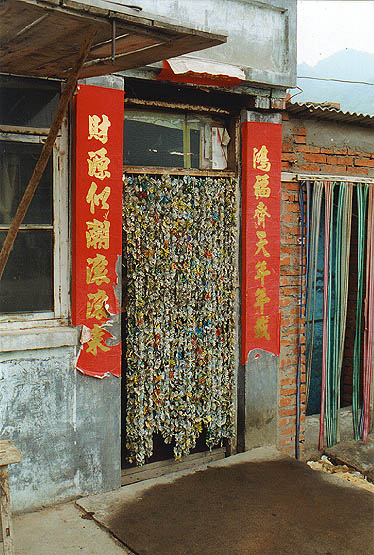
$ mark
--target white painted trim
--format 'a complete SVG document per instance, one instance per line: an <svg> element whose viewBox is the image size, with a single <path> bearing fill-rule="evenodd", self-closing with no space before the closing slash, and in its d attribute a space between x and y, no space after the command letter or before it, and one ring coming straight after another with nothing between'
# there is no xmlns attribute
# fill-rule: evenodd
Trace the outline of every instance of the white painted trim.
<svg viewBox="0 0 374 555"><path fill-rule="evenodd" d="M363 183L374 184L374 178L362 178L355 176L346 176L348 175L341 176L337 175L313 174L306 174L286 172L281 172L281 182L291 182L304 180L319 181L321 180L326 181L335 181L357 183Z"/></svg>
<svg viewBox="0 0 374 555"><path fill-rule="evenodd" d="M281 181L284 182L289 182L298 181L298 175L294 173L288 172L281 172Z"/></svg>
<svg viewBox="0 0 374 555"><path fill-rule="evenodd" d="M0 352L9 352L30 350L48 348L55 348L65 346L76 346L79 342L79 329L71 327L40 328L34 327L30 329L16 330L8 330L0 333Z"/></svg>
<svg viewBox="0 0 374 555"><path fill-rule="evenodd" d="M9 329L15 325L18 329L22 323L25 323L27 326L34 325L29 323L31 322L50 321L55 319L55 313L50 311L51 312L40 312L18 313L14 313L0 314L0 333L3 328Z"/></svg>
<svg viewBox="0 0 374 555"><path fill-rule="evenodd" d="M7 133L1 132L0 139L0 141L10 141L26 143L32 143L41 144L45 143L46 139L45 136L31 135L19 133L20 134L14 133Z"/></svg>
<svg viewBox="0 0 374 555"><path fill-rule="evenodd" d="M61 137L57 139L54 151L54 181L53 186L54 208L54 230L55 234L54 253L54 309L56 318L68 318L70 305L68 296L69 292L69 256L70 252L69 245L69 232L68 185L69 181L68 176L68 123L66 118L61 126Z"/></svg>
<svg viewBox="0 0 374 555"><path fill-rule="evenodd" d="M28 344L33 344L36 346L23 348L38 348L59 346L56 338L60 337L62 341L66 341L69 329L70 336L75 338L77 331L73 328L65 328L65 332L61 333L61 325L67 324L70 310L69 287L70 252L69 237L69 210L68 206L69 182L69 172L68 159L69 149L68 120L65 118L53 150L53 226L47 226L54 231L54 267L53 271L54 279L54 311L31 313L0 314L0 343L4 348L0 350L9 350L8 340L10 336L11 345L19 346L14 350L22 349L22 338L25 334L29 338L37 329L38 337L32 341L28 340ZM12 140L22 143L38 143L45 142L45 137L33 135L1 133L0 140ZM68 344L76 344L76 339L70 339ZM31 226L43 230L46 226ZM21 340L13 339L20 333ZM59 332L55 331L59 325ZM45 335L44 339L39 336Z"/></svg>
<svg viewBox="0 0 374 555"><path fill-rule="evenodd" d="M56 319L53 313L38 313L16 314L12 314L4 315L0 329L0 335L2 331L13 330L26 330L37 327L38 328L50 328L55 327L68 326L69 324L68 319Z"/></svg>

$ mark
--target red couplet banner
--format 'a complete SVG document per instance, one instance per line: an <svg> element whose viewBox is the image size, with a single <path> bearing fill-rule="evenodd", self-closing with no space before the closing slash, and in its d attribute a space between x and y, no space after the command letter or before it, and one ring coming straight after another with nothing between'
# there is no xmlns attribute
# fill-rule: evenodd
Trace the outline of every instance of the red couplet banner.
<svg viewBox="0 0 374 555"><path fill-rule="evenodd" d="M87 375L102 378L109 374L121 376L121 351L119 281L121 265L122 237L122 181L124 92L119 90L83 85L79 85L74 100L75 130L74 154L73 221L72 307L72 321L74 325L82 325L82 345L76 363L76 368Z"/></svg>
<svg viewBox="0 0 374 555"><path fill-rule="evenodd" d="M262 349L278 355L280 351L279 287L280 279L280 229L281 155L282 125L274 123L246 122L242 124L242 168L243 174L242 191L242 364L246 363L250 351L254 349Z"/></svg>

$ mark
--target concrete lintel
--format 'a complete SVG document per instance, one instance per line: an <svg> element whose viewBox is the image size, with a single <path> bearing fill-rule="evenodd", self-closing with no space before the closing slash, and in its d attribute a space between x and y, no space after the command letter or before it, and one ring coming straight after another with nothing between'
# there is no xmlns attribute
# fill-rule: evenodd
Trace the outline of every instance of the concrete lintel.
<svg viewBox="0 0 374 555"><path fill-rule="evenodd" d="M78 84L96 86L104 88L110 88L120 90L124 90L124 77L117 75L103 75L105 76L100 76L87 78L79 80Z"/></svg>
<svg viewBox="0 0 374 555"><path fill-rule="evenodd" d="M248 110L243 110L241 113L241 123L250 122L254 122L277 123L282 123L282 118L280 113L257 112Z"/></svg>

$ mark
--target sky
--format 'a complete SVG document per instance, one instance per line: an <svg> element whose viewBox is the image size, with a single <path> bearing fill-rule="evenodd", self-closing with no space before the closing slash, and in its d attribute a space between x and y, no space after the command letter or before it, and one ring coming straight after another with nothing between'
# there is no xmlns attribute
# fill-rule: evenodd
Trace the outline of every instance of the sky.
<svg viewBox="0 0 374 555"><path fill-rule="evenodd" d="M298 63L304 63L313 66L323 59L337 52L346 48L374 53L374 1L364 1L358 0L352 1L326 0L298 0Z"/></svg>

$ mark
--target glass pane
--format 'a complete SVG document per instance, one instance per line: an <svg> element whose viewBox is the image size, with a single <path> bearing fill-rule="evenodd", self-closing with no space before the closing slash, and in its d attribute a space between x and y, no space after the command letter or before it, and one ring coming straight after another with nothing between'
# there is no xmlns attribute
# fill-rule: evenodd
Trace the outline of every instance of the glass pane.
<svg viewBox="0 0 374 555"><path fill-rule="evenodd" d="M224 122L208 117L197 115L125 110L124 129L124 161L125 165L207 169L227 169L227 148L230 138Z"/></svg>
<svg viewBox="0 0 374 555"><path fill-rule="evenodd" d="M197 168L197 169L201 168L200 156L201 146L201 134L200 130L190 129L190 168Z"/></svg>
<svg viewBox="0 0 374 555"><path fill-rule="evenodd" d="M2 278L0 282L0 312L5 313L53 311L53 232L48 230L39 230L35 231L20 231L17 236L14 247L10 255ZM0 231L0 248L6 238L6 232Z"/></svg>
<svg viewBox="0 0 374 555"><path fill-rule="evenodd" d="M11 223L23 194L34 169L42 148L42 144L32 143L20 143L8 141L0 141L0 224L7 224ZM46 169L38 186L23 223L34 224L53 224L52 205L52 183L53 179L52 170L52 160L50 159Z"/></svg>
<svg viewBox="0 0 374 555"><path fill-rule="evenodd" d="M131 112L125 113L124 126L124 163L128 165L144 166L175 167L184 168L184 163L183 133L185 122L184 116L176 116L172 114Z"/></svg>
<svg viewBox="0 0 374 555"><path fill-rule="evenodd" d="M56 82L0 76L0 124L7 125L38 127L49 127L55 114L59 98L60 84Z"/></svg>
<svg viewBox="0 0 374 555"><path fill-rule="evenodd" d="M223 121L216 120L209 117L193 115L187 116L187 125L190 135L190 144L191 168L208 169L220 169L222 170L227 168L227 146L230 141L230 137Z"/></svg>

